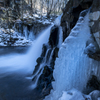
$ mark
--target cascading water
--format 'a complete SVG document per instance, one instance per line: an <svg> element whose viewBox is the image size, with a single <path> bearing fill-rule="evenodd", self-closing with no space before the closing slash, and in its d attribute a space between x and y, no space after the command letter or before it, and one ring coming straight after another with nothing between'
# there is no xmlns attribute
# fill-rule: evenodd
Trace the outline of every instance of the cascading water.
<svg viewBox="0 0 100 100"><path fill-rule="evenodd" d="M50 39L49 42L51 40L52 41L50 45L48 42L47 46L48 44L48 47L46 51L45 55L41 64L39 62L40 65L37 64L37 65L33 73L32 80L34 81L34 85L33 83L32 88L36 88L37 87L40 76L43 74L44 67L48 67L48 68L53 69L51 68L50 67L52 66L50 65L52 60L55 48L60 47L62 42L62 28L60 26L61 16L57 17L57 19L55 21L56 29L58 29L58 31L56 30L58 33L54 33L57 35L56 36L57 40L54 42L55 41L50 38L48 39ZM51 34L55 34L53 33L51 33Z"/></svg>
<svg viewBox="0 0 100 100"><path fill-rule="evenodd" d="M71 90L69 89L75 88L81 91L86 88L86 85L88 80L91 75L91 74L95 75L99 77L100 76L98 72L99 69L100 71L99 65L100 67L100 62L98 61L96 61L90 58L86 55L84 54L84 50L86 45L86 41L88 40L91 35L90 33L89 22L89 14L87 14L84 18L81 14L87 11L83 11L80 15L79 19L77 23L73 29L72 29L70 34L65 40L60 49L58 54L59 58L57 58L55 64L55 68L53 74L55 80L56 81L52 83L53 87L53 90L52 90L50 95L45 98L45 100L61 100L58 98L60 98L63 92L64 91Z"/></svg>
<svg viewBox="0 0 100 100"><path fill-rule="evenodd" d="M5 76L3 77L7 76L9 77L12 73L12 76L11 77L16 80L17 80L20 75L21 79L20 77L22 83L25 82L26 84L22 86L24 87L22 88L25 88L25 92L27 87L29 87L32 85L29 86L30 83L31 85L31 82L29 83L28 82L28 86L26 85L27 83L26 80L30 78L25 76L29 75L30 77L30 74L33 72L34 68L35 64L36 66L36 59L41 55L42 51L42 45L48 42L51 28L53 26L52 24L49 28L42 32L40 36L34 41L32 47L28 50L26 54L11 54L3 56L0 57L0 69L1 71L2 69L2 73L0 70L0 76L2 74ZM52 60L55 49L55 46L54 48L52 47L48 47L48 49L43 60L44 61L39 67L39 69L34 75L31 79L33 78L35 79L34 84L32 83L33 85L32 86L35 88L37 85L39 79L42 73L43 73L44 67L47 63L48 66L50 66L51 58ZM23 31L24 34L27 39L31 39L31 38L33 34L32 30L34 29L30 30L28 33L28 28L29 27L25 26ZM57 21L58 24L60 23L60 20ZM18 78L16 74L16 72L18 74ZM58 39L58 35L57 33L57 37ZM59 25L56 24L58 27ZM13 76L14 74L14 78ZM28 81L30 81L29 79ZM1 86L1 82L0 84ZM14 91L16 91L15 89ZM61 45L61 42L60 43ZM8 74L5 74L6 73ZM21 84L20 85L21 87ZM58 22L59 21L59 23Z"/></svg>
<svg viewBox="0 0 100 100"><path fill-rule="evenodd" d="M48 48L46 52L45 56L42 62L39 66L38 70L36 71L34 70L32 78L34 82L34 84L32 84L32 87L33 89L37 87L38 81L40 77L43 72L44 68L44 66L48 65L48 56L49 52L51 49L52 48ZM51 55L51 54L50 53L50 55Z"/></svg>
<svg viewBox="0 0 100 100"><path fill-rule="evenodd" d="M6 67L6 70L11 71L15 71L20 69L21 70L25 73L28 71L31 71L31 73L34 69L35 64L36 66L36 60L40 55L42 51L42 45L45 43L47 43L50 33L50 28L51 30L52 24L51 26L41 33L41 35L37 38L33 44L33 46L29 49L27 53L22 55L17 54L13 55L15 54L4 56L5 57L0 57L0 69L2 66L2 68Z"/></svg>
<svg viewBox="0 0 100 100"><path fill-rule="evenodd" d="M23 35L24 35L26 39L34 40L35 38L34 32L32 31L34 31L34 27L32 26L31 28L29 25L30 29L28 29L28 26L23 26Z"/></svg>

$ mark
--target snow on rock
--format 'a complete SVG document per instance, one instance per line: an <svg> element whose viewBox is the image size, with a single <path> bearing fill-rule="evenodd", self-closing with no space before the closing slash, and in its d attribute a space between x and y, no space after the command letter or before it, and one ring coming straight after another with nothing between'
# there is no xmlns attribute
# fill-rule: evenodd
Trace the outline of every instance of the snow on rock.
<svg viewBox="0 0 100 100"><path fill-rule="evenodd" d="M0 28L0 46L27 46L32 45L32 41L28 40L24 37L19 36L18 33L11 29L9 30L10 29L6 29Z"/></svg>
<svg viewBox="0 0 100 100"><path fill-rule="evenodd" d="M61 18L63 14L61 14L61 15L57 17L54 23L55 25L60 26L61 22Z"/></svg>
<svg viewBox="0 0 100 100"><path fill-rule="evenodd" d="M41 18L42 17L37 14L33 14L33 16L37 18Z"/></svg>
<svg viewBox="0 0 100 100"><path fill-rule="evenodd" d="M92 100L90 96L84 95L79 91L75 89L73 89L69 91L63 91L62 97L58 99L61 100Z"/></svg>
<svg viewBox="0 0 100 100"><path fill-rule="evenodd" d="M89 18L92 20L98 20L100 16L100 11L97 11L89 14Z"/></svg>

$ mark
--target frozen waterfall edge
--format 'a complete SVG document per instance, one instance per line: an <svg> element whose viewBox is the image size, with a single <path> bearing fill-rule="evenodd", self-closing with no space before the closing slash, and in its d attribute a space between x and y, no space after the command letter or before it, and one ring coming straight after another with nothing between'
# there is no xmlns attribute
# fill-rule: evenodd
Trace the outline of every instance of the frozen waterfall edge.
<svg viewBox="0 0 100 100"><path fill-rule="evenodd" d="M66 38L59 51L58 56L60 58L57 58L55 64L55 68L53 74L55 80L56 81L52 83L53 85L53 90L52 90L50 95L45 98L45 100L58 100L58 99L61 95L63 91L66 91L70 89L75 88L81 91L86 88L86 86L87 82L91 75L96 75L98 77L100 76L98 72L99 69L100 71L100 68L97 68L100 66L100 62L94 60L88 57L84 54L84 50L86 45L86 41L90 38L91 34L90 35L89 20L89 14L88 14L84 17L80 16L78 21L74 28L71 31L70 35ZM60 74L57 74L58 73Z"/></svg>

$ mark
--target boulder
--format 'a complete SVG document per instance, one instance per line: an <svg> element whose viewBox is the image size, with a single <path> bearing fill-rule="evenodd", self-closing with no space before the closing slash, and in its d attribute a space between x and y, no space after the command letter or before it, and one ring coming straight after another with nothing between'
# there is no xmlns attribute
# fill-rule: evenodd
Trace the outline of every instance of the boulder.
<svg viewBox="0 0 100 100"><path fill-rule="evenodd" d="M98 100L98 99L100 96L100 91L96 90L92 91L89 95L91 96L92 100Z"/></svg>
<svg viewBox="0 0 100 100"><path fill-rule="evenodd" d="M58 45L59 39L59 27L55 25L51 28L51 30L50 34L51 32L49 40L49 44L52 48Z"/></svg>
<svg viewBox="0 0 100 100"><path fill-rule="evenodd" d="M56 57L58 57L58 52L59 48L58 50L59 36L59 31L58 33L59 27L54 25L51 29L50 35L48 43L43 45L41 57L40 56L37 60L37 65L35 67L35 71L34 69L33 76L34 76L32 80L35 82L36 78L36 76L37 78L40 72L41 74L38 81L36 89L39 89L41 92L42 97L46 97L44 96L49 94L51 89L52 89L52 84L50 83L54 80L53 75L53 71L55 63Z"/></svg>

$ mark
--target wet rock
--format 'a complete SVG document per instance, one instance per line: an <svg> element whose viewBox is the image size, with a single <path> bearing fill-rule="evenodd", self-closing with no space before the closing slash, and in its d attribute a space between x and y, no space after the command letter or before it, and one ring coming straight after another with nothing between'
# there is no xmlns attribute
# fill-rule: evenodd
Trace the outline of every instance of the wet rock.
<svg viewBox="0 0 100 100"><path fill-rule="evenodd" d="M71 30L75 25L79 17L80 12L89 8L92 4L92 1L94 0L69 0L69 2L68 2L63 10L63 15L61 19L61 24L63 31L63 40L65 40L65 39L69 34Z"/></svg>
<svg viewBox="0 0 100 100"><path fill-rule="evenodd" d="M41 91L41 96L44 97L49 94L51 89L52 89L52 84L50 83L54 80L53 77L53 71L55 63L56 57L58 57L58 50L59 50L57 46L58 46L59 38L59 31L58 33L59 28L58 26L54 26L51 28L51 32L48 43L43 45L41 57L40 56L37 60L37 65L35 67L35 71L34 69L33 75L35 75L35 78L34 76L33 81L35 81L37 76L38 76L40 72L41 74L39 78L37 88L38 89ZM41 73L42 69L44 71ZM36 76L35 74L38 72L38 73ZM41 70L40 68L41 65ZM42 59L43 57L43 61Z"/></svg>
<svg viewBox="0 0 100 100"><path fill-rule="evenodd" d="M36 61L38 63L42 63L43 59L43 57L39 57Z"/></svg>
<svg viewBox="0 0 100 100"><path fill-rule="evenodd" d="M94 75L93 74L89 80L88 79L87 85L87 89L89 89L88 93L89 92L90 92L94 90L100 90L100 82L96 76Z"/></svg>
<svg viewBox="0 0 100 100"><path fill-rule="evenodd" d="M27 31L29 32L28 35L28 37L31 30L33 32L33 36L34 34L36 38L37 37L41 31L45 30L49 25L50 27L50 23L48 24L43 24L41 21L41 23L37 21L33 20L35 19L30 19L26 18L28 19L23 19L23 21L21 20L16 20L15 24L14 25L17 32L22 33L21 35L25 36L23 32L24 32L24 27L27 27Z"/></svg>
<svg viewBox="0 0 100 100"><path fill-rule="evenodd" d="M51 32L49 40L49 44L52 48L58 45L59 39L58 41L59 37L59 35L58 28L59 30L58 26L54 26L51 28Z"/></svg>
<svg viewBox="0 0 100 100"><path fill-rule="evenodd" d="M44 44L43 45L42 52L41 56L44 57L48 48L48 45Z"/></svg>

